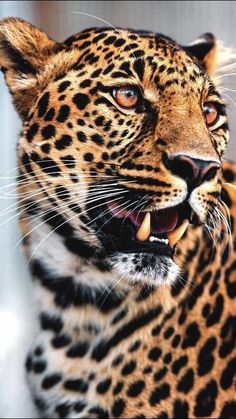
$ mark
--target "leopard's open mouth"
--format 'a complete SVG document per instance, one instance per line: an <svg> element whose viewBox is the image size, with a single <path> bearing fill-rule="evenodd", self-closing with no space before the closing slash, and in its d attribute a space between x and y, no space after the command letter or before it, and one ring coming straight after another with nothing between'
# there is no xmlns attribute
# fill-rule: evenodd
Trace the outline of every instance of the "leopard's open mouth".
<svg viewBox="0 0 236 419"><path fill-rule="evenodd" d="M190 219L193 214L188 204L182 205L182 208L176 207L167 208L163 210L145 211L127 211L117 204L109 204L108 206L111 212L114 216L124 220L128 218L136 228L136 239L141 242L158 242L169 246L174 247L184 234L189 224Z"/></svg>
<svg viewBox="0 0 236 419"><path fill-rule="evenodd" d="M123 207L121 203L116 202L104 204L94 212L88 209L91 220L97 220L91 223L97 235L101 240L105 247L108 253L120 252L129 253L151 253L173 257L176 245L183 236L187 229L189 224L196 221L196 217L187 201L177 206L166 208L161 210L143 211L128 210Z"/></svg>

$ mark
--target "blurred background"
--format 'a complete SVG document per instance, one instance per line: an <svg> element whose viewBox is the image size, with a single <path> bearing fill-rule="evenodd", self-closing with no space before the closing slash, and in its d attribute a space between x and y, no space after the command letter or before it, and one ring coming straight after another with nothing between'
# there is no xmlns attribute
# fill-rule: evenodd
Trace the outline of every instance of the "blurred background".
<svg viewBox="0 0 236 419"><path fill-rule="evenodd" d="M1 338L0 347L0 418L31 418L36 417L24 378L24 358L33 336L35 328L32 293L30 280L26 267L26 262L21 252L17 218L14 205L16 201L14 186L16 172L16 141L21 127L21 123L11 103L11 98L4 83L3 76L0 75L1 148L0 159L0 334ZM150 30L160 32L171 37L184 44L189 43L205 32L212 32L228 46L236 47L236 2L232 1L5 1L1 0L0 5L0 18L11 16L18 16L41 28L51 37L61 42L72 34L92 26L114 26ZM236 161L236 110L236 66L230 68L232 75L224 79L227 83L225 92L228 98L231 135L231 142L226 155L232 160Z"/></svg>

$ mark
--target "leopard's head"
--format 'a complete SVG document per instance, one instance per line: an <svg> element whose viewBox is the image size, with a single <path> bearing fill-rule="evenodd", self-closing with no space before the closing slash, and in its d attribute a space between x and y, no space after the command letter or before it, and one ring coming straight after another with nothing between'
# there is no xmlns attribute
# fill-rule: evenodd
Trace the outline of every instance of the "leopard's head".
<svg viewBox="0 0 236 419"><path fill-rule="evenodd" d="M145 281L156 285L173 282L179 270L175 262L175 250L190 223L203 224L216 207L221 189L221 160L228 138L228 126L224 103L212 77L220 57L218 44L212 35L206 34L191 45L184 47L162 35L149 32L102 28L93 28L74 35L62 43L56 43L33 26L19 19L10 18L0 22L0 64L13 97L14 103L24 123L18 147L18 152L22 183L31 196L25 205L25 210L40 216L60 234L64 236L65 245L72 251L103 270L112 269L118 274L134 282Z"/></svg>

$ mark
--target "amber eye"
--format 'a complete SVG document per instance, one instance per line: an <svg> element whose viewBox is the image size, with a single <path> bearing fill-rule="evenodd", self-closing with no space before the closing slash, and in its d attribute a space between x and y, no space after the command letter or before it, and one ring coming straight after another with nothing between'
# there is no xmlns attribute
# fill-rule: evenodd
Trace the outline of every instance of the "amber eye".
<svg viewBox="0 0 236 419"><path fill-rule="evenodd" d="M216 105L212 103L205 103L203 110L205 118L207 125L212 125L217 119L218 115L218 111Z"/></svg>
<svg viewBox="0 0 236 419"><path fill-rule="evenodd" d="M113 90L113 95L118 105L125 108L133 108L138 104L139 98L139 90L137 87L131 86L123 86Z"/></svg>

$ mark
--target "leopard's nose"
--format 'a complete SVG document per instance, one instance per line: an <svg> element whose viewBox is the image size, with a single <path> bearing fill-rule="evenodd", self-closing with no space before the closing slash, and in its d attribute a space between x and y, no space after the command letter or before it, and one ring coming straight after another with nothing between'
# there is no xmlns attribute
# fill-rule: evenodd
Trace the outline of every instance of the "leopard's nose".
<svg viewBox="0 0 236 419"><path fill-rule="evenodd" d="M198 159L193 158L186 155L178 155L173 157L173 158L166 155L164 159L164 163L167 168L175 175L180 177L187 182L187 184L192 188L198 186L205 181L208 181L215 177L217 170L221 167L220 162Z"/></svg>

